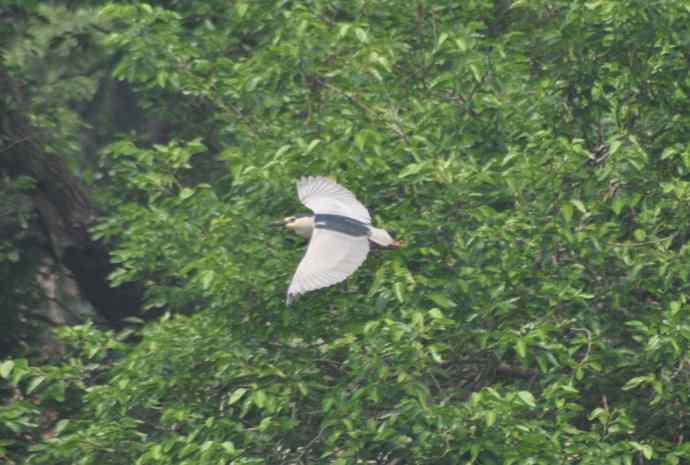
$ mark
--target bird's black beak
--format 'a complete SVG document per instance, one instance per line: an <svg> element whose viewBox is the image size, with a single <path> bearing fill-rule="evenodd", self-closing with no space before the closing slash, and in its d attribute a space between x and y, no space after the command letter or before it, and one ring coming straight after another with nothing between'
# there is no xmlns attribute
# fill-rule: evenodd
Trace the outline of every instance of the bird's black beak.
<svg viewBox="0 0 690 465"><path fill-rule="evenodd" d="M274 227L280 227L285 225L285 222L282 220L278 221L277 221L269 223L269 226Z"/></svg>

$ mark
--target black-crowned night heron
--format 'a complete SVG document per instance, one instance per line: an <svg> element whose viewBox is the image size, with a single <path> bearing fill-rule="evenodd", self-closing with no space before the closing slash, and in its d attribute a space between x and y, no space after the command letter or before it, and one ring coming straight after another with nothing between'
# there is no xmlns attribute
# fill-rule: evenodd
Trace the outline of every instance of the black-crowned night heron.
<svg viewBox="0 0 690 465"><path fill-rule="evenodd" d="M289 216L276 224L281 225L310 240L307 250L293 277L287 293L287 305L291 304L298 295L314 290L334 285L348 278L365 260L370 248L370 242L385 247L399 247L401 242L394 240L385 230L371 226L371 215L350 191L328 178L322 177L304 177L297 181L297 190L300 201L314 213Z"/></svg>

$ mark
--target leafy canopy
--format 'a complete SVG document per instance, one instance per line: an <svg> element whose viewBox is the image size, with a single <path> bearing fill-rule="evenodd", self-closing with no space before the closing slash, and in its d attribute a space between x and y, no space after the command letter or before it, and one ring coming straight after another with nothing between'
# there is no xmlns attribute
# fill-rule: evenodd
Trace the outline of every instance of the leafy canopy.
<svg viewBox="0 0 690 465"><path fill-rule="evenodd" d="M70 349L60 366L32 367L8 361L0 366L0 374L28 396L68 405L52 433L25 452L27 464L244 464L275 463L680 464L690 460L688 411L690 316L688 274L690 83L687 79L690 12L685 1L438 1L278 1L105 3L95 17L99 50L119 57L111 72L133 88L141 109L166 123L171 141L153 146L125 133L104 148L97 168L106 181L97 188L105 216L91 233L113 244L114 283L145 282L148 307L166 310L166 318L136 328L136 344L89 325L63 330ZM397 252L374 252L360 271L343 285L310 294L289 310L283 303L287 282L303 251L302 240L266 229L268 222L299 210L293 180L307 174L334 175L371 209L375 223L390 230L407 245ZM0 426L18 433L32 430L32 423L12 423L13 403L0 409Z"/></svg>

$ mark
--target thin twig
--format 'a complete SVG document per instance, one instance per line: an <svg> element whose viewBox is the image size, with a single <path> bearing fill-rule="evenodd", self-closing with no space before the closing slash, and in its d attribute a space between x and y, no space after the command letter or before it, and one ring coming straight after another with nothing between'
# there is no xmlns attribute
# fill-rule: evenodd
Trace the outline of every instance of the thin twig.
<svg viewBox="0 0 690 465"><path fill-rule="evenodd" d="M305 454L309 451L311 447L323 434L325 430L325 427L323 427L316 436L305 445L302 451L298 457L297 456L296 461L300 461L301 462Z"/></svg>
<svg viewBox="0 0 690 465"><path fill-rule="evenodd" d="M527 368L516 367L508 365L504 363L501 363L496 367L495 372L498 374L505 376L517 378L521 378L530 380L537 377L540 373L536 370Z"/></svg>
<svg viewBox="0 0 690 465"><path fill-rule="evenodd" d="M29 141L30 137L29 136L25 136L25 137L19 139L12 142L12 143L0 150L0 153L8 151L13 147L23 142Z"/></svg>
<svg viewBox="0 0 690 465"><path fill-rule="evenodd" d="M578 368L581 368L585 364L588 359L591 352L592 344L592 335L590 331L586 328L573 328L573 331L580 332L584 332L587 337L587 348L584 356L578 364Z"/></svg>
<svg viewBox="0 0 690 465"><path fill-rule="evenodd" d="M372 112L372 110L353 96L333 85L319 78L316 78L317 82L325 87L326 87L345 97L361 110L369 117Z"/></svg>
<svg viewBox="0 0 690 465"><path fill-rule="evenodd" d="M609 245L623 247L636 247L653 244L665 241L670 240L676 237L678 233L675 233L666 237L648 241L635 243L625 243L607 242Z"/></svg>

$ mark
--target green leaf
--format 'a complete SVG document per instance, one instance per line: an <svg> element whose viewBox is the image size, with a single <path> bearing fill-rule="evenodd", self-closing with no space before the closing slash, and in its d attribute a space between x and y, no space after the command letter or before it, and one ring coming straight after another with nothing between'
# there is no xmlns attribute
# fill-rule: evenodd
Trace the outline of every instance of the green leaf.
<svg viewBox="0 0 690 465"><path fill-rule="evenodd" d="M566 223L566 224L570 224L573 216L573 208L571 204L566 203L566 204L561 205L561 206L560 210Z"/></svg>
<svg viewBox="0 0 690 465"><path fill-rule="evenodd" d="M27 394L31 394L46 378L45 376L38 376L34 378L33 378L29 384L27 388Z"/></svg>
<svg viewBox="0 0 690 465"><path fill-rule="evenodd" d="M637 451L641 452L645 459L650 460L653 458L653 449L651 446L634 441L630 441L630 445L634 447Z"/></svg>
<svg viewBox="0 0 690 465"><path fill-rule="evenodd" d="M414 175L418 174L424 167L425 166L421 163L416 163L418 164L412 164L408 165L398 174L398 178L403 178Z"/></svg>
<svg viewBox="0 0 690 465"><path fill-rule="evenodd" d="M328 397L323 400L322 404L322 410L324 413L328 413L332 408L334 403L334 399L330 397Z"/></svg>
<svg viewBox="0 0 690 465"><path fill-rule="evenodd" d="M345 23L340 25L338 33L338 36L337 36L339 40L344 38L348 35L347 34L351 27L351 24L347 23Z"/></svg>
<svg viewBox="0 0 690 465"><path fill-rule="evenodd" d="M623 209L626 205L626 204L625 200L620 197L616 197L613 201L612 205L612 209L616 215L620 214Z"/></svg>
<svg viewBox="0 0 690 465"><path fill-rule="evenodd" d="M480 451L481 452L481 445L475 442L470 445L470 451L471 459L470 463L474 463L477 459L479 456Z"/></svg>
<svg viewBox="0 0 690 465"><path fill-rule="evenodd" d="M531 407L536 407L536 404L534 396L528 391L519 391L517 394L520 399L527 405Z"/></svg>
<svg viewBox="0 0 690 465"><path fill-rule="evenodd" d="M363 43L367 43L369 40L367 32L363 29L359 27L355 28L355 34L359 41Z"/></svg>
<svg viewBox="0 0 690 465"><path fill-rule="evenodd" d="M247 389L245 388L239 388L234 391L233 392L227 402L228 405L232 405L239 401L247 391Z"/></svg>
<svg viewBox="0 0 690 465"><path fill-rule="evenodd" d="M253 92L261 81L262 81L262 77L260 76L255 76L249 80L245 89L249 92Z"/></svg>
<svg viewBox="0 0 690 465"><path fill-rule="evenodd" d="M644 383L648 383L653 382L654 378L651 374L646 376L640 376L632 378L623 386L622 390L630 390L636 388Z"/></svg>
<svg viewBox="0 0 690 465"><path fill-rule="evenodd" d="M69 425L70 421L69 419L63 419L58 421L54 428L54 431L53 431L56 436L60 435L67 427Z"/></svg>
<svg viewBox="0 0 690 465"><path fill-rule="evenodd" d="M7 379L9 378L10 373L15 365L14 361L12 360L6 360L0 364L0 377Z"/></svg>
<svg viewBox="0 0 690 465"><path fill-rule="evenodd" d="M293 147L289 144L286 144L282 146L275 152L274 158L278 158L285 154L286 152L292 148Z"/></svg>
<svg viewBox="0 0 690 465"><path fill-rule="evenodd" d="M213 270L204 270L201 275L201 281L202 287L204 290L208 290L213 282L215 277L215 271Z"/></svg>
<svg viewBox="0 0 690 465"><path fill-rule="evenodd" d="M520 358L526 358L526 343L524 339L518 339L515 345L515 349Z"/></svg>
<svg viewBox="0 0 690 465"><path fill-rule="evenodd" d="M304 155L307 155L312 152L312 150L322 141L319 139L313 139L307 147L304 153Z"/></svg>
<svg viewBox="0 0 690 465"><path fill-rule="evenodd" d="M610 144L609 149L609 156L613 156L618 150L621 146L623 142L619 140L615 140Z"/></svg>
<svg viewBox="0 0 690 465"><path fill-rule="evenodd" d="M433 319L444 319L443 313L438 309L436 308L432 308L428 313L429 317Z"/></svg>
<svg viewBox="0 0 690 465"><path fill-rule="evenodd" d="M403 303L404 301L403 293L402 288L402 284L400 283L395 283L393 287L395 295L397 299L400 303Z"/></svg>
<svg viewBox="0 0 690 465"><path fill-rule="evenodd" d="M457 306L451 299L446 296L442 294L437 293L433 293L428 296L432 301L441 307L445 309L449 308L453 308Z"/></svg>
<svg viewBox="0 0 690 465"><path fill-rule="evenodd" d="M444 32L438 38L436 46L437 49L441 49L440 48L445 42L448 38L449 37L448 33Z"/></svg>
<svg viewBox="0 0 690 465"><path fill-rule="evenodd" d="M262 390L257 390L252 393L252 398L257 407L262 408L264 408L267 404L267 398L268 400L266 393Z"/></svg>
<svg viewBox="0 0 690 465"><path fill-rule="evenodd" d="M249 6L246 2L241 1L237 1L236 3L235 1L235 6L237 13L238 17L244 17L246 14L248 10Z"/></svg>
<svg viewBox="0 0 690 465"><path fill-rule="evenodd" d="M469 67L475 80L478 84L482 82L482 78L481 73L478 66L472 63Z"/></svg>
<svg viewBox="0 0 690 465"><path fill-rule="evenodd" d="M444 363L444 361L440 353L439 352L438 348L433 345L429 346L429 351L435 363Z"/></svg>
<svg viewBox="0 0 690 465"><path fill-rule="evenodd" d="M574 199L570 201L582 214L586 214L587 212L583 202L581 200L577 199Z"/></svg>
<svg viewBox="0 0 690 465"><path fill-rule="evenodd" d="M496 423L496 418L497 418L495 410L490 410L486 412L485 419L486 425L489 429L490 428Z"/></svg>
<svg viewBox="0 0 690 465"><path fill-rule="evenodd" d="M43 397L47 399L51 399L60 402L64 402L65 398L66 385L64 382L58 381L51 384L44 390Z"/></svg>
<svg viewBox="0 0 690 465"><path fill-rule="evenodd" d="M603 408L595 408L590 414L587 419L591 421L595 419L599 420L602 424L607 424L609 420L610 416L609 411Z"/></svg>

